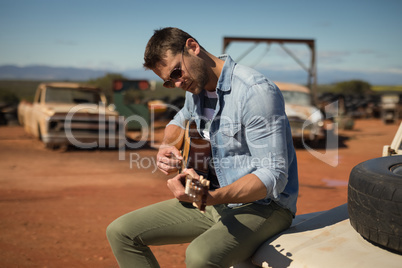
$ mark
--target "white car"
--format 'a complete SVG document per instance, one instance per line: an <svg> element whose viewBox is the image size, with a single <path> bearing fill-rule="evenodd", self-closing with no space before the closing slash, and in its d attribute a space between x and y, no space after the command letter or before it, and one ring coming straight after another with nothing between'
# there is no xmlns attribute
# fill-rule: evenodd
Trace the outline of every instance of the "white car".
<svg viewBox="0 0 402 268"><path fill-rule="evenodd" d="M368 241L354 229L350 223L347 204L345 204L328 211L307 214L297 216L292 225L288 230L273 238L265 242L257 251L249 261L241 264L235 265L234 268L276 267L281 267L336 268L343 267L347 268L352 267L379 268L377 267L396 268L402 267L402 255L380 247Z"/></svg>
<svg viewBox="0 0 402 268"><path fill-rule="evenodd" d="M291 128L293 139L301 141L319 141L325 139L324 122L324 117L322 113L312 102L312 96L310 90L306 87L298 84L279 82L275 81L275 83L281 91L285 102L285 109Z"/></svg>
<svg viewBox="0 0 402 268"><path fill-rule="evenodd" d="M249 261L234 266L234 268L271 267L306 267L310 268L355 267L376 268L380 267L393 268L402 267L402 152L400 148L402 137L402 122L391 145L384 146L383 157L371 159L357 165L351 170L348 186L348 203L327 211L319 212L296 216L291 227L287 230L272 238L262 244Z"/></svg>
<svg viewBox="0 0 402 268"><path fill-rule="evenodd" d="M21 101L18 107L18 116L20 124L24 126L26 132L41 140L47 148L57 148L58 146L71 144L81 148L105 147L107 145L110 147L119 146L125 142L125 126L118 113L110 107L106 107L106 98L99 88L76 83L64 82L53 82L51 83L42 83L38 86L33 103Z"/></svg>

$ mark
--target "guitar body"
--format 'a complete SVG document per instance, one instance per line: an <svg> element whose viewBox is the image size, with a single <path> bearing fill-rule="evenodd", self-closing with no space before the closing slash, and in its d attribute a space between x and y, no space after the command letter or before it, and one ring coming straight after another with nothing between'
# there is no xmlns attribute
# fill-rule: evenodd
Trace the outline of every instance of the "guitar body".
<svg viewBox="0 0 402 268"><path fill-rule="evenodd" d="M196 128L196 125L194 121L189 121L187 125L186 130L182 152L183 159L181 168L180 172L187 168L191 168L195 170L198 174L207 177L209 168L208 164L211 159L211 146L209 141L200 136Z"/></svg>
<svg viewBox="0 0 402 268"><path fill-rule="evenodd" d="M209 165L208 164L211 159L211 146L209 141L200 136L196 128L196 125L194 121L189 121L186 128L182 153L183 159L180 172L187 168L192 168L200 175L199 179L194 178L187 174L185 185L185 193L192 198L193 202L201 202L200 211L205 212L206 201L210 183L206 178L208 174Z"/></svg>

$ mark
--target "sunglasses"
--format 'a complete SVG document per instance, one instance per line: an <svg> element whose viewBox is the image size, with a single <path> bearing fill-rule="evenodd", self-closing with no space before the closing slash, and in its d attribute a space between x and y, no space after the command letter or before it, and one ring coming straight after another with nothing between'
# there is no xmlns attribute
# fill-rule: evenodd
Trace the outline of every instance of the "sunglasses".
<svg viewBox="0 0 402 268"><path fill-rule="evenodd" d="M181 64L180 62L180 67L177 67L172 70L169 76L170 79L165 81L164 80L163 86L167 88L175 88L175 82L171 81L174 80L176 80L182 77L182 73ZM183 57L184 47L181 53L181 62L183 62Z"/></svg>
<svg viewBox="0 0 402 268"><path fill-rule="evenodd" d="M175 88L175 82L171 80L176 80L182 77L182 71L181 67L178 67L173 69L169 76L170 79L165 81L163 84L164 87L169 88Z"/></svg>

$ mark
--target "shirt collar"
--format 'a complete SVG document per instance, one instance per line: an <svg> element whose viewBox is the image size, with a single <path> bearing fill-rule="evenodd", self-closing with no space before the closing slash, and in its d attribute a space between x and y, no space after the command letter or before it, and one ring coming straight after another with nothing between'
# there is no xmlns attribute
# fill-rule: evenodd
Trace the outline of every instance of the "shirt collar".
<svg viewBox="0 0 402 268"><path fill-rule="evenodd" d="M225 54L218 57L226 62L224 64L217 85L217 90L225 91L229 91L231 87L231 78L234 68L236 64L232 59L230 56Z"/></svg>

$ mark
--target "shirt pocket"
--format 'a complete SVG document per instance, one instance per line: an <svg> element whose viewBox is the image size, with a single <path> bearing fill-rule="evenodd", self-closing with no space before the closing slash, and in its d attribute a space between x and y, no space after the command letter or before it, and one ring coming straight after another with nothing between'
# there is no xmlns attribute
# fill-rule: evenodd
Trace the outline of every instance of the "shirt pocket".
<svg viewBox="0 0 402 268"><path fill-rule="evenodd" d="M242 145L242 139L244 138L242 134L241 123L237 123L233 122L235 123L227 123L221 124L218 132L222 133L221 134L221 141L219 145L227 152L230 154L230 151L234 150L238 150Z"/></svg>

